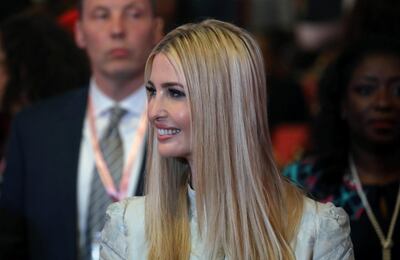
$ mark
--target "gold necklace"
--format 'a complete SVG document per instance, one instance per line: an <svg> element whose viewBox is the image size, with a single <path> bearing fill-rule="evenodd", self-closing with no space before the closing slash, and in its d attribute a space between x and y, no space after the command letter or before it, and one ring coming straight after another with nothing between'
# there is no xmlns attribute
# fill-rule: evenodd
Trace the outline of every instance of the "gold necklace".
<svg viewBox="0 0 400 260"><path fill-rule="evenodd" d="M379 224L374 214L365 194L362 188L361 182L359 178L355 164L351 156L349 156L349 160L350 170L359 196L361 200L366 211L368 217L380 241L382 248L382 260L391 260L391 249L393 245L393 241L392 238L397 218L399 213L400 205L400 184L399 188L397 197L396 202L386 239L384 236L382 229Z"/></svg>

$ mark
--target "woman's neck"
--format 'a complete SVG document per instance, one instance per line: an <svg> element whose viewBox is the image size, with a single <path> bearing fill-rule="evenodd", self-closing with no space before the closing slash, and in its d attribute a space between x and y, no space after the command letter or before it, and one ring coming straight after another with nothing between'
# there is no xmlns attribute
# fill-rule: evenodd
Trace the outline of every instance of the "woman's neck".
<svg viewBox="0 0 400 260"><path fill-rule="evenodd" d="M353 144L350 149L358 174L362 183L368 185L383 185L400 179L400 149L397 149L391 153L383 153L375 152L364 149L361 147Z"/></svg>

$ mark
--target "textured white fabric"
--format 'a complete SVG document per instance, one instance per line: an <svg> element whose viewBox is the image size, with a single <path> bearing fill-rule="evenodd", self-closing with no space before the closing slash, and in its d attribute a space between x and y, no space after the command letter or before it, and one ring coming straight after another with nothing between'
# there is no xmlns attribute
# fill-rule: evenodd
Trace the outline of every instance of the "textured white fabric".
<svg viewBox="0 0 400 260"><path fill-rule="evenodd" d="M305 199L305 205L304 212L296 239L291 243L297 259L302 260L350 260L354 259L348 217L344 210L336 207L332 203L324 204L318 203L310 199ZM145 229L144 206L145 197L129 198L121 202L112 204L107 211L107 222L103 230L102 235L100 258L104 260L143 260L147 259L147 246L145 238ZM191 236L192 248L190 260L204 260L202 252L202 241L198 233L196 215L194 213L190 223L191 229ZM191 206L191 212L195 211L194 202L194 192L190 190L189 195Z"/></svg>

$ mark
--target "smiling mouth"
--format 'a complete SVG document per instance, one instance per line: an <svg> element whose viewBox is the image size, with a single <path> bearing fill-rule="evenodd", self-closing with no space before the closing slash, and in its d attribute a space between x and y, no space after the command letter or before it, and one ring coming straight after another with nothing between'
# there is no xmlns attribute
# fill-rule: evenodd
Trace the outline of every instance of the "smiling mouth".
<svg viewBox="0 0 400 260"><path fill-rule="evenodd" d="M158 128L157 131L157 132L160 136L171 135L175 135L180 133L182 131L179 129L162 129Z"/></svg>

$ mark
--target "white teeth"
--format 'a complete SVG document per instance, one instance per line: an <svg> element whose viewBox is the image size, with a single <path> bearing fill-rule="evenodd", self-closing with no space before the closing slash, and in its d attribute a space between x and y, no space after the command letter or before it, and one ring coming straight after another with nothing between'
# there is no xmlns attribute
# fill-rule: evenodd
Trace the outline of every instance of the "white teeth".
<svg viewBox="0 0 400 260"><path fill-rule="evenodd" d="M181 130L177 129L157 129L159 135L173 135L177 134L181 132Z"/></svg>

